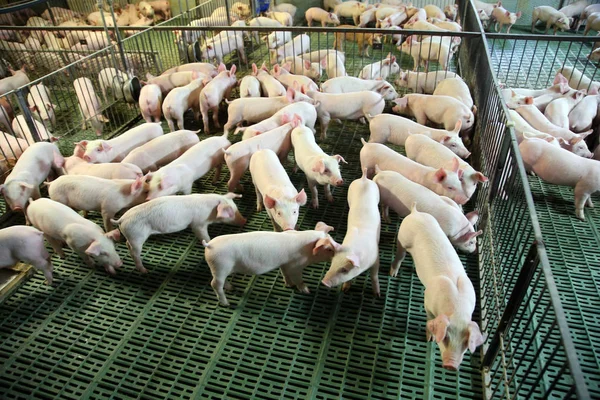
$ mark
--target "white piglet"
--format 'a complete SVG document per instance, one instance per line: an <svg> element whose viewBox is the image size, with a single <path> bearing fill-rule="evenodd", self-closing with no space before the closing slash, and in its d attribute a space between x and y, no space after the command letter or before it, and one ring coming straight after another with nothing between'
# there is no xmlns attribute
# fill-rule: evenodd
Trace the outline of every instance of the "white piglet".
<svg viewBox="0 0 600 400"><path fill-rule="evenodd" d="M117 229L106 233L96 224L80 216L77 212L62 204L46 198L42 198L30 203L27 209L27 216L32 225L44 233L45 238L60 257L64 259L63 244L67 245L85 261L87 265L91 266L95 263L102 265L108 273L113 275L116 273L115 269L121 266L122 262L117 253L113 242L119 240L120 234Z"/></svg>
<svg viewBox="0 0 600 400"><path fill-rule="evenodd" d="M375 296L380 297L380 289L378 277L379 265L379 239L381 222L378 207L380 199L379 190L376 184L367 178L365 169L361 178L354 180L348 190L348 203L349 207L347 229L341 248L337 251L327 272L322 282L326 287L335 287L343 283L342 290L346 291L350 289L352 279L368 269L370 270L372 289Z"/></svg>
<svg viewBox="0 0 600 400"><path fill-rule="evenodd" d="M0 194L4 195L5 200L12 211L23 211L27 206L30 197L36 199L40 197L39 185L47 178L49 173L53 170L58 172L65 162L59 150L55 145L47 142L38 142L30 145L21 155L11 172L6 178L4 184L0 184Z"/></svg>
<svg viewBox="0 0 600 400"><path fill-rule="evenodd" d="M228 306L229 304L224 291L233 289L232 285L225 279L233 273L263 274L280 267L286 286L295 287L302 293L310 293L302 278L302 271L309 265L331 260L335 252L340 246L327 233L334 229L322 222L318 222L313 230L302 231L268 232L251 232L229 235L222 235L208 242L204 241L205 257L213 276L211 284L221 305Z"/></svg>
<svg viewBox="0 0 600 400"><path fill-rule="evenodd" d="M564 96L552 101L546 108L544 113L550 122L562 128L569 129L569 114L573 108L583 100L585 96L585 91L577 91L573 90L564 95Z"/></svg>
<svg viewBox="0 0 600 400"><path fill-rule="evenodd" d="M134 261L137 270L143 273L148 272L142 263L141 252L144 244L151 235L174 233L190 227L199 240L211 240L208 231L208 226L213 223L224 223L242 226L246 223L246 219L240 214L233 200L242 196L229 193L225 195L211 194L194 194L182 196L167 196L155 199L132 208L123 214L120 219L110 221L118 226L123 235L127 240L127 246Z"/></svg>
<svg viewBox="0 0 600 400"><path fill-rule="evenodd" d="M219 180L222 164L224 160L224 152L231 144L225 135L218 137L211 137L201 141L187 150L184 154L155 172L148 175L149 181L149 189L147 200L180 192L184 194L191 194L193 183L208 173L211 169L215 168L215 175L213 181L215 183Z"/></svg>
<svg viewBox="0 0 600 400"><path fill-rule="evenodd" d="M129 130L113 139L107 140L100 139L91 141L84 140L77 143L84 149L84 153L80 156L87 162L94 163L99 163L120 162L133 150L156 138L163 136L163 130L160 123L145 123ZM75 148L74 154L79 150Z"/></svg>
<svg viewBox="0 0 600 400"><path fill-rule="evenodd" d="M27 97L29 108L35 115L39 115L40 119L44 122L47 127L50 128L56 124L55 113L56 105L51 102L50 98L51 96L49 91L42 83L30 87L30 92Z"/></svg>
<svg viewBox="0 0 600 400"><path fill-rule="evenodd" d="M249 97L261 97L261 88L260 81L255 77L251 75L243 77L240 83L240 98Z"/></svg>
<svg viewBox="0 0 600 400"><path fill-rule="evenodd" d="M476 304L476 293L462 263L442 229L434 217L424 212L419 212L413 204L410 215L403 220L398 233L398 249L389 274L395 277L407 251L412 255L419 280L425 286L424 303L428 321L426 326L427 340L434 339L440 348L443 368L453 371L458 371L467 348L472 354L485 340L477 323L471 320Z"/></svg>
<svg viewBox="0 0 600 400"><path fill-rule="evenodd" d="M471 212L465 216L457 205L446 197L440 196L423 186L408 179L400 173L393 171L382 171L376 166L376 175L373 180L378 185L380 192L383 218L389 222L389 207L403 218L410 214L410 208L413 203L418 202L422 210L435 218L450 241L455 247L466 253L473 253L476 249L476 237L482 234L482 230L475 232L473 225L478 221L478 212Z"/></svg>
<svg viewBox="0 0 600 400"><path fill-rule="evenodd" d="M460 169L458 159L454 159L451 168L434 168L420 164L396 152L383 144L375 143L367 143L362 138L363 146L360 153L361 168L366 169L369 177L374 174L377 167L384 171L393 171L401 174L408 179L434 192L440 196L444 196L461 205L466 203L468 199L462 187L461 181L464 171Z"/></svg>
<svg viewBox="0 0 600 400"><path fill-rule="evenodd" d="M160 86L153 84L149 84L142 87L138 103L139 105L142 116L146 122L160 122L162 102L162 92Z"/></svg>
<svg viewBox="0 0 600 400"><path fill-rule="evenodd" d="M302 34L297 36L291 41L286 43L286 44L275 49L270 49L270 59L272 64L280 62L285 58L291 56L295 56L304 53L310 49L310 38L307 34Z"/></svg>
<svg viewBox="0 0 600 400"><path fill-rule="evenodd" d="M311 204L314 209L319 208L317 185L324 185L326 197L329 202L334 201L331 191L331 186L339 186L343 185L343 181L339 167L340 162L347 163L342 156L337 154L332 156L327 155L317 144L312 129L302 126L294 129L291 133L291 138L294 151L294 156L296 163L301 170L305 173L312 198Z"/></svg>
<svg viewBox="0 0 600 400"><path fill-rule="evenodd" d="M435 168L442 168L440 167L452 168L457 156L450 150L446 147L424 135L412 135L405 141L405 148L407 156L414 161ZM469 164L462 160L459 160L459 168L464 171L462 179L462 186L464 191L468 198L471 198L475 191L478 183L488 182L488 178L484 176L481 172L475 171Z"/></svg>
<svg viewBox="0 0 600 400"><path fill-rule="evenodd" d="M390 75L397 74L400 70L400 68L396 61L396 57L389 54L384 60L365 66L361 71L358 78L365 79L375 79L380 78L386 80Z"/></svg>
<svg viewBox="0 0 600 400"><path fill-rule="evenodd" d="M104 128L104 124L110 121L101 114L100 101L97 96L91 81L89 78L78 78L73 83L78 101L78 105L82 120L82 129L86 129L86 122L90 123L92 128L98 136L101 136Z"/></svg>
<svg viewBox="0 0 600 400"><path fill-rule="evenodd" d="M419 134L427 136L449 148L454 153L462 158L470 157L470 153L463 143L459 135L461 130L462 124L461 120L456 121L453 130L437 129L425 126L403 117L391 114L382 114L374 117L368 116L370 123L370 143L385 143L387 142L398 145L404 145L407 138L411 135Z"/></svg>
<svg viewBox="0 0 600 400"><path fill-rule="evenodd" d="M307 196L303 188L299 193L291 182L278 157L275 152L269 149L266 149L255 152L250 161L250 170L257 197L257 212L262 211L263 203L276 231L281 231L294 230L297 224L299 213L299 207L305 205L307 200Z"/></svg>
<svg viewBox="0 0 600 400"><path fill-rule="evenodd" d="M52 273L53 267L50 256L45 247L43 233L37 229L32 227L20 225L0 229L0 269L13 267L20 261L31 265L35 268L43 272L48 285L52 285L53 279Z"/></svg>
<svg viewBox="0 0 600 400"><path fill-rule="evenodd" d="M51 199L79 211L100 211L106 232L112 230L112 224L110 220L121 210L144 202L146 195L146 191L143 177L139 177L134 180L126 179L112 180L92 176L78 175L64 175L48 184L48 192Z"/></svg>
<svg viewBox="0 0 600 400"><path fill-rule="evenodd" d="M162 166L167 164L179 157L195 144L199 142L197 132L186 130L182 130L158 137L131 151L122 161L124 163L130 163L136 165L145 173L156 170Z"/></svg>
<svg viewBox="0 0 600 400"><path fill-rule="evenodd" d="M268 97L284 96L286 93L286 88L274 77L270 75L265 63L264 62L260 69L253 62L252 67L252 75L259 81L263 91L266 95Z"/></svg>
<svg viewBox="0 0 600 400"><path fill-rule="evenodd" d="M445 130L451 130L455 127L457 120L462 122L461 129L462 131L470 129L473 125L475 120L472 110L460 101L450 96L440 96L416 94L409 94L393 102L397 105L392 110L400 114L415 117L418 124L426 125L428 121L443 125Z"/></svg>
<svg viewBox="0 0 600 400"><path fill-rule="evenodd" d="M364 118L368 115L377 115L382 113L385 106L385 101L382 95L371 91L364 91L345 94L333 94L310 91L306 93L319 104L316 107L318 116L321 126L321 140L325 139L329 123L331 119L355 120Z"/></svg>
<svg viewBox="0 0 600 400"><path fill-rule="evenodd" d="M223 99L229 97L230 92L237 82L235 74L237 68L234 64L228 72L223 64L221 64L218 69L219 74L204 86L200 94L200 109L202 116L204 129L206 133L210 133L209 120L209 111L213 111L213 122L218 129L220 126L218 118L218 109L220 104Z"/></svg>
<svg viewBox="0 0 600 400"><path fill-rule="evenodd" d="M305 13L305 17L307 21L308 27L312 26L313 21L321 22L322 27L324 27L328 24L331 24L335 26L339 25L340 21L337 15L331 12L328 12L321 8L317 7L310 7Z"/></svg>

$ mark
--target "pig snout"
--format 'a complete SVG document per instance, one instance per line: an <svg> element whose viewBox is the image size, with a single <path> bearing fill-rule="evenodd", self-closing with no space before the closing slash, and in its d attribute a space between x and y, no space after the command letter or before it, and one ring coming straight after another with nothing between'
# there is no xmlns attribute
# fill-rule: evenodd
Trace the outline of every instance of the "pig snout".
<svg viewBox="0 0 600 400"><path fill-rule="evenodd" d="M13 209L13 211L19 212L23 211L23 208L20 206L14 206Z"/></svg>
<svg viewBox="0 0 600 400"><path fill-rule="evenodd" d="M342 178L338 179L333 178L331 183L335 186L339 186L343 185L344 182Z"/></svg>
<svg viewBox="0 0 600 400"><path fill-rule="evenodd" d="M455 362L444 362L442 366L444 367L442 368L452 371L458 371L459 367L457 363Z"/></svg>
<svg viewBox="0 0 600 400"><path fill-rule="evenodd" d="M84 155L83 158L86 162L92 162L91 157L87 155Z"/></svg>
<svg viewBox="0 0 600 400"><path fill-rule="evenodd" d="M469 200L469 198L465 196L459 195L457 196L455 196L455 200L459 205L463 205L467 203Z"/></svg>
<svg viewBox="0 0 600 400"><path fill-rule="evenodd" d="M322 282L322 284L329 288L331 288L331 283L325 279L323 279Z"/></svg>

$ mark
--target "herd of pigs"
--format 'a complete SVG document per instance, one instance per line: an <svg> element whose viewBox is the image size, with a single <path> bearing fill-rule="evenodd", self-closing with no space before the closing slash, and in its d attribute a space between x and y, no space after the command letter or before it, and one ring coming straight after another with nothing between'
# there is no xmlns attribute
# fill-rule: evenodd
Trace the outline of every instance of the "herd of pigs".
<svg viewBox="0 0 600 400"><path fill-rule="evenodd" d="M457 371L467 349L473 352L485 341L477 323L471 320L476 303L475 291L456 250L472 254L476 249L478 211L463 214L462 207L487 178L463 160L471 155L460 137L474 128L476 108L467 85L455 72L402 72L392 55L365 67L358 78L345 74L345 53L333 48L298 54L294 49L309 49L311 44L287 46L308 36L271 33L273 67L252 65L252 73L237 81L235 65L200 63L183 64L149 80L140 93L139 106L145 122L113 139L86 140L76 143L72 156L62 156L50 133L24 150L0 190L11 210L24 212L29 226L21 225L0 230L0 267L10 267L23 260L42 271L51 285L53 268L44 238L61 258L65 244L91 266L98 263L111 275L123 264L113 244L123 235L137 270L146 274L141 251L149 236L191 229L205 248L205 258L213 277L211 284L221 305L229 305L225 292L233 288L226 278L233 273L262 274L280 267L286 286L310 293L301 276L305 267L325 261L331 264L321 283L348 291L352 279L369 269L374 295L379 296L379 241L381 221L389 222L389 207L403 218L397 237L397 251L389 273L395 277L407 251L412 256L419 279L425 287L425 309L427 313L427 338L440 344L443 368ZM597 113L599 83L591 81L575 68L562 68L552 87L541 91L507 87L502 93L511 113L526 168L550 183L575 187L576 215L583 220L583 206L591 204L590 195L600 189L600 163L593 159L585 141ZM321 221L312 230L296 231L300 207L308 203L308 194L294 187L284 167L292 150L295 167L306 175L312 208L319 208L318 186L323 186L327 201L333 202L332 188L345 184L339 167L346 162L342 154L327 155L317 143L315 125L319 122L321 142L326 139L330 121L351 120L369 124L370 138L357 150L363 175L349 184L347 232L341 245L328 234L334 228ZM234 203L244 189L240 182L248 170L255 188L257 213L265 210L275 230L222 235L211 240L207 227L215 222L242 226L247 222ZM82 116L101 135L103 120L91 80L79 77L74 83ZM366 10L348 15L339 10L361 8L356 1L329 5L335 12L309 8L306 20L336 23L338 13L363 24ZM192 194L193 183L215 169L213 184L219 183L223 162L229 167L228 194ZM407 23L429 24L426 19L455 23L456 7L415 9ZM191 109L206 133L221 126L218 109L227 103L227 120L221 134L199 141L198 132L184 129L184 114ZM413 47L417 37L410 37L398 48L414 56L415 71L422 62L437 61L440 65L451 56L453 44L441 38L437 45L448 48L447 57L426 58L422 48ZM30 92L29 104L44 119L54 118L49 93L39 90ZM13 75L0 81L0 85L20 86L25 71L13 71ZM222 61L221 47L205 43L207 58ZM397 85L415 92L400 98L387 77L398 74ZM502 6L496 3L490 15L501 26L509 12L493 13ZM104 229L86 218L89 211L101 212ZM394 21L393 13L383 18L372 12L381 25ZM407 157L396 152L384 143L404 146ZM391 111L404 116L383 113L387 99L395 104ZM324 68L329 79L319 87L314 80L320 78ZM230 132L243 134L241 141L230 143ZM164 133L160 122L163 116L172 132ZM41 184L47 185L49 198L41 197ZM340 35L335 40L369 41ZM241 97L228 100L237 86Z"/></svg>
<svg viewBox="0 0 600 400"><path fill-rule="evenodd" d="M94 11L86 15L67 9L59 7L50 7L38 16L32 9L27 8L14 13L0 15L1 25L36 27L45 27L54 26L65 29L58 31L49 31L37 30L19 31L18 29L0 30L0 49L8 52L19 65L25 65L32 69L55 70L65 65L64 56L69 63L76 62L92 52L105 48L112 43L104 31L77 30L77 27L96 26L112 26L116 25L120 27L133 26L148 26L161 20L169 19L171 15L169 1L165 0L157 1L142 1L137 4L129 4L122 9L116 5L114 11L115 21L109 11ZM129 36L139 31L133 30L123 30L123 34Z"/></svg>

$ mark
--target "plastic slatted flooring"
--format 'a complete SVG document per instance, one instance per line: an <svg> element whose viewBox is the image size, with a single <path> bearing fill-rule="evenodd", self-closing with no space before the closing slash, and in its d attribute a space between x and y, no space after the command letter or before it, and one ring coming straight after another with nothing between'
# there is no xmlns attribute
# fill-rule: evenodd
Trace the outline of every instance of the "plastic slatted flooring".
<svg viewBox="0 0 600 400"><path fill-rule="evenodd" d="M581 222L575 217L573 189L544 183L538 177L529 177L529 182L553 273L587 385L593 397L600 397L600 322L597 317L597 311L600 306L600 272L597 268L600 262L600 211L596 208L586 208L586 222ZM534 42L517 42L512 63L514 68L507 70L509 53L502 49L496 41L492 58L498 79L508 82L508 86L543 87L548 83L551 85L554 74L566 58L566 65L573 65L582 70L587 66L586 74L598 80L597 69L584 58L585 50L579 50L579 44L548 42L541 43L536 46ZM515 67L522 61L523 65L521 69ZM537 79L524 80L528 75ZM598 204L598 196L594 194L593 198Z"/></svg>
<svg viewBox="0 0 600 400"><path fill-rule="evenodd" d="M482 385L479 367L479 352L466 356L459 374L443 370L437 345L425 342L425 312L423 306L423 289L408 257L395 280L386 275L393 257L399 220L394 217L391 224L383 223L380 242L382 298L373 298L370 279L363 274L346 294L319 284L329 266L324 264L310 266L303 274L312 294L299 294L285 287L278 270L261 276L234 275L231 280L237 291L228 295L232 308L220 307L210 284L211 274L203 258L204 249L189 230L176 234L152 237L144 246L143 259L150 272L145 276L136 271L123 242L116 245L125 265L114 278L106 275L102 269L89 269L68 249L65 261L54 256L56 286L48 288L38 272L0 306L0 389L6 398L144 397L149 398L358 398L482 398ZM320 144L328 154L342 154L350 164L341 166L347 184L360 176L359 157L360 137L368 137L368 126L348 121L341 126L333 123L326 142ZM301 208L300 229L312 229L320 219L335 227L334 238L341 243L345 234L347 214L347 185L334 191L335 203L329 205L320 189L320 209ZM247 173L243 182L247 189L245 197L236 202L249 223L243 228L214 224L210 229L211 236L255 230L272 230L265 212L256 213L251 180ZM225 193L226 168L223 180L216 187L211 184L212 173L196 184L195 191ZM462 258L477 288L477 255ZM307 187L302 172L292 173L289 164L286 168L296 188Z"/></svg>

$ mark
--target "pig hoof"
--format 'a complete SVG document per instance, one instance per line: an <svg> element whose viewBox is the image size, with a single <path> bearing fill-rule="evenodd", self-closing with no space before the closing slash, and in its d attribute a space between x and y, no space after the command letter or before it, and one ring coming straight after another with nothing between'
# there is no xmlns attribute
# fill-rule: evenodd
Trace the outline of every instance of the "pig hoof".
<svg viewBox="0 0 600 400"><path fill-rule="evenodd" d="M314 201L310 203L312 204L311 205L313 209L318 209L319 207L318 201Z"/></svg>
<svg viewBox="0 0 600 400"><path fill-rule="evenodd" d="M333 196L328 196L327 199L329 203L333 203L334 201L334 200Z"/></svg>
<svg viewBox="0 0 600 400"><path fill-rule="evenodd" d="M381 296L380 291L374 291L374 295L376 298L380 298Z"/></svg>
<svg viewBox="0 0 600 400"><path fill-rule="evenodd" d="M144 274L148 273L148 270L144 267L143 266L139 268L138 269L139 272Z"/></svg>

